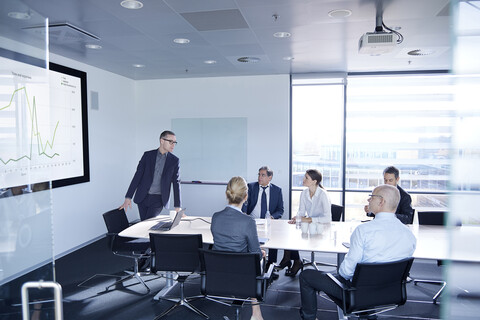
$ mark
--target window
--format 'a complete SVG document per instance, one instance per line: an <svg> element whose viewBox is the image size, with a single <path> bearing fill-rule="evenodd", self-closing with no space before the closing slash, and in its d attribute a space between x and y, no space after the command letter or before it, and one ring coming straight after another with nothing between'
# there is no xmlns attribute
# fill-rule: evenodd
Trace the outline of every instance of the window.
<svg viewBox="0 0 480 320"><path fill-rule="evenodd" d="M301 178L306 170L312 168L320 170L324 177L324 186L329 191L332 203L345 204L345 220L365 219L364 207L367 202L367 194L376 186L383 183L382 169L392 164L400 169L400 185L411 194L414 208L423 210L435 208L446 209L450 166L450 151L456 114L453 103L454 97L454 88L448 75L428 75L348 76L345 96L343 84L300 85L294 81L292 91L292 215L298 210L297 194L301 183ZM345 158L341 148L345 142ZM345 138L342 137L345 122Z"/></svg>
<svg viewBox="0 0 480 320"><path fill-rule="evenodd" d="M292 149L292 216L297 214L300 194L303 189L302 181L306 170L313 168L318 169L323 175L322 185L330 191L331 200L336 203L341 200L340 193L332 194L333 190L342 191L342 160L344 105L344 86L341 80L334 83L313 84L305 84L293 86L292 91L292 130L293 134Z"/></svg>

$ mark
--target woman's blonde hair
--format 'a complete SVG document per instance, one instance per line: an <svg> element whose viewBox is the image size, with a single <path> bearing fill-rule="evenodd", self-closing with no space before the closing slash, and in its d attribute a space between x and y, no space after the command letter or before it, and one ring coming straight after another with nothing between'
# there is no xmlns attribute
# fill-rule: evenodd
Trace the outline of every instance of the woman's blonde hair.
<svg viewBox="0 0 480 320"><path fill-rule="evenodd" d="M231 178L227 185L226 192L226 196L228 200L229 204L239 204L244 200L247 195L248 189L247 184L244 178L239 176L236 176Z"/></svg>

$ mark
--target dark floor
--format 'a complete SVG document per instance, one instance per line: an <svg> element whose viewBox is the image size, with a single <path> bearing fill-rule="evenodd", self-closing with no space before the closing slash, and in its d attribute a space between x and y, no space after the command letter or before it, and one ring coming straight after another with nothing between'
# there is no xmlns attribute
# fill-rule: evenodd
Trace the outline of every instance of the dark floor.
<svg viewBox="0 0 480 320"><path fill-rule="evenodd" d="M113 274L122 275L121 270L131 267L131 259L115 256L108 250L105 239L101 239L56 261L56 280L62 285L63 291L64 320L81 320L112 319L119 320L146 319L150 320L167 309L172 303L153 300L154 295L163 288L165 281L163 277L159 279L152 276L145 277L151 290L147 295L145 288L133 280L116 290L104 291L106 285L113 283L115 278L107 275ZM300 319L299 315L300 299L298 279L286 277L280 271L280 278L269 287L265 302L261 307L264 319ZM431 298L439 287L433 285L421 284L415 287L412 281L407 287L408 299L406 304L388 313L380 315L379 319L440 319L440 306L432 303ZM235 314L234 308L228 307L203 299L199 299L191 303L214 319L223 319L224 314L233 319ZM437 279L441 278L441 272L435 261L415 261L411 271L412 277L420 278ZM0 313L0 320L21 319L21 307L11 305L19 302L19 298L12 294L10 299L4 300ZM335 305L319 295L317 319L338 319ZM179 307L163 319L204 319L184 307ZM198 276L185 284L186 296L200 295ZM54 319L52 303L43 303L39 319ZM317 260L334 263L337 258L333 254L317 254ZM240 319L251 319L251 306L246 306L241 309ZM78 284L95 274L100 274L79 287ZM176 286L169 294L176 295L180 290ZM324 271L333 271L333 268L326 267ZM283 252L279 252L280 258Z"/></svg>

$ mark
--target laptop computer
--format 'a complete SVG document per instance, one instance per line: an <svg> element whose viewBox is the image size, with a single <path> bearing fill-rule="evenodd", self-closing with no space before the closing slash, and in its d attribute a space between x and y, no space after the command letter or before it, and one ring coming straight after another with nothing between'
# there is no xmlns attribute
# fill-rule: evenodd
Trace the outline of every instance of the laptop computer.
<svg viewBox="0 0 480 320"><path fill-rule="evenodd" d="M175 218L171 221L161 221L156 224L150 228L150 230L163 231L168 231L172 229L177 226L180 222L184 212L185 212L185 208L176 213Z"/></svg>

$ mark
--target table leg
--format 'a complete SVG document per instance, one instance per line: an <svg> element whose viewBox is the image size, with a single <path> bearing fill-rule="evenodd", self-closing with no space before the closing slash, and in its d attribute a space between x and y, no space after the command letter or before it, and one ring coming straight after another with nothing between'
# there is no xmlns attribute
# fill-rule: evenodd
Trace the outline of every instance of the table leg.
<svg viewBox="0 0 480 320"><path fill-rule="evenodd" d="M166 272L166 282L164 288L157 293L154 297L153 299L156 300L160 300L161 298L166 296L169 292L175 285L174 281L173 280L173 273L171 272Z"/></svg>
<svg viewBox="0 0 480 320"><path fill-rule="evenodd" d="M337 253L337 274L340 266L343 261L346 254L344 253ZM344 314L342 309L338 306L337 307L338 319L341 320L348 319Z"/></svg>

